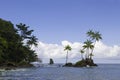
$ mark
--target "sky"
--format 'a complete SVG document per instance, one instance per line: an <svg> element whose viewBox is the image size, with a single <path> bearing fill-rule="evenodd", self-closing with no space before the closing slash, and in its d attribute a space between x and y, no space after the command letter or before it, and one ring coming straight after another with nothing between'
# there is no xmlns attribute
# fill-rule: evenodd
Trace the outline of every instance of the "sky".
<svg viewBox="0 0 120 80"><path fill-rule="evenodd" d="M98 62L109 62L116 63L116 62L120 63L120 36L119 38L120 30L120 0L0 0L0 18L10 21L15 25L20 23L24 23L34 30L34 34L39 40L38 46L37 48L33 47L36 51L40 58L47 58L47 59L51 56L53 58L57 57L57 59L61 59L62 60L57 60L57 62L65 62L64 57L65 59L65 53L63 50L64 45L67 44L71 44L75 50L71 51L70 58L72 62L74 59L78 60L78 56L81 54L75 51L78 51L81 47L83 42L87 39L86 34L86 32L90 29L94 29L92 30L98 31L102 34L102 38L103 38L96 46L95 56L94 57L98 59L99 58ZM45 59L42 61L46 62L48 61ZM45 48L48 47L48 49ZM103 59L104 57L105 61Z"/></svg>

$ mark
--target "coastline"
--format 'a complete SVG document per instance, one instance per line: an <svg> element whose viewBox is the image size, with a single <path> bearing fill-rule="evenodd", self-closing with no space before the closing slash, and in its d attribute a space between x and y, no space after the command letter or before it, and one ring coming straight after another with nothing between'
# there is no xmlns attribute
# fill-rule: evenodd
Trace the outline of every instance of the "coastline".
<svg viewBox="0 0 120 80"><path fill-rule="evenodd" d="M3 70L15 70L21 68L28 68L35 67L31 64L27 64L27 65L15 66L5 66L7 65L0 66L0 71Z"/></svg>

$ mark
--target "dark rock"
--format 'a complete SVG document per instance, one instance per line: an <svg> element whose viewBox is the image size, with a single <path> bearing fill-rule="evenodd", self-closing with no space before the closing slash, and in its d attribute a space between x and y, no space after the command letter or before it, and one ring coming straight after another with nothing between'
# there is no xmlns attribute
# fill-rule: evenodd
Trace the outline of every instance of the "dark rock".
<svg viewBox="0 0 120 80"><path fill-rule="evenodd" d="M50 58L50 63L49 61L50 66L52 64L54 64L54 62L52 58Z"/></svg>
<svg viewBox="0 0 120 80"><path fill-rule="evenodd" d="M62 66L64 67L73 67L73 64L71 63L66 63L66 64Z"/></svg>
<svg viewBox="0 0 120 80"><path fill-rule="evenodd" d="M75 63L74 67L82 67L93 66L97 66L97 63L96 65L92 59L84 59L86 60L81 60Z"/></svg>
<svg viewBox="0 0 120 80"><path fill-rule="evenodd" d="M11 62L7 62L5 65L8 67L18 67L13 63Z"/></svg>
<svg viewBox="0 0 120 80"><path fill-rule="evenodd" d="M85 60L81 60L81 61L76 62L74 66L75 67L86 67L87 64L86 64Z"/></svg>

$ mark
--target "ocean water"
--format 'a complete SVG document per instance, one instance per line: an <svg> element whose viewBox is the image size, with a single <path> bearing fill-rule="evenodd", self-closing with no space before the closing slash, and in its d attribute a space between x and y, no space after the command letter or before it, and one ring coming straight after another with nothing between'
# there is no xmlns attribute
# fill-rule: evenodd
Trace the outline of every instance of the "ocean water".
<svg viewBox="0 0 120 80"><path fill-rule="evenodd" d="M120 64L99 64L99 66L97 67L82 68L66 67L47 67L31 68L24 68L13 70L0 71L0 80L120 80Z"/></svg>

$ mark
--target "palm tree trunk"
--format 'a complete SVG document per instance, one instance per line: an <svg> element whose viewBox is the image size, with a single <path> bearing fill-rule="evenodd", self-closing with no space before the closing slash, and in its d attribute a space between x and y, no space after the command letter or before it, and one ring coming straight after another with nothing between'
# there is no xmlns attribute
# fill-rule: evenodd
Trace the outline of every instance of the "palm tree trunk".
<svg viewBox="0 0 120 80"><path fill-rule="evenodd" d="M90 58L89 57L89 48L87 48L86 51L86 59Z"/></svg>
<svg viewBox="0 0 120 80"><path fill-rule="evenodd" d="M88 59L90 55L89 51L89 47L88 49Z"/></svg>
<svg viewBox="0 0 120 80"><path fill-rule="evenodd" d="M87 60L87 53L88 53L86 48L85 60L86 58Z"/></svg>
<svg viewBox="0 0 120 80"><path fill-rule="evenodd" d="M96 41L95 39L94 47L91 51L91 54L90 59L92 59L93 52L95 47Z"/></svg>
<svg viewBox="0 0 120 80"><path fill-rule="evenodd" d="M67 50L66 59L66 65L68 61L68 52Z"/></svg>

